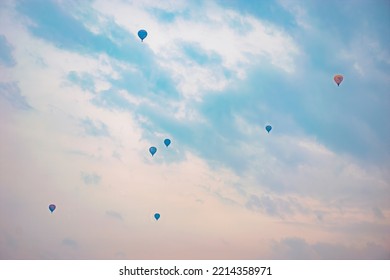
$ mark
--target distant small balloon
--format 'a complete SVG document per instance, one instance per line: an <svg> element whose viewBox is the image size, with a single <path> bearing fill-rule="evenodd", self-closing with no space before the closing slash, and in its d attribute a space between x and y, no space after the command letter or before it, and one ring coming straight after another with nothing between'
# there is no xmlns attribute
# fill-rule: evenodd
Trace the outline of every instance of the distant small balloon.
<svg viewBox="0 0 390 280"><path fill-rule="evenodd" d="M339 74L334 76L334 80L338 86L340 85L343 80L343 76Z"/></svg>
<svg viewBox="0 0 390 280"><path fill-rule="evenodd" d="M49 205L49 210L50 210L52 214L53 212L56 208L56 205L52 204Z"/></svg>
<svg viewBox="0 0 390 280"><path fill-rule="evenodd" d="M147 31L146 31L142 29L143 30L139 30L138 33L138 35L142 42L143 42L143 41L147 36Z"/></svg>
<svg viewBox="0 0 390 280"><path fill-rule="evenodd" d="M159 213L155 213L154 216L154 217L157 221L158 219L159 221L160 215Z"/></svg>
<svg viewBox="0 0 390 280"><path fill-rule="evenodd" d="M149 152L150 152L153 157L156 152L157 152L157 148L152 146L152 147L149 148Z"/></svg>
<svg viewBox="0 0 390 280"><path fill-rule="evenodd" d="M268 124L265 128L268 133L272 130L272 126L269 125Z"/></svg>
<svg viewBox="0 0 390 280"><path fill-rule="evenodd" d="M166 139L165 138L164 143L166 146L167 147L171 144L171 140L170 139Z"/></svg>

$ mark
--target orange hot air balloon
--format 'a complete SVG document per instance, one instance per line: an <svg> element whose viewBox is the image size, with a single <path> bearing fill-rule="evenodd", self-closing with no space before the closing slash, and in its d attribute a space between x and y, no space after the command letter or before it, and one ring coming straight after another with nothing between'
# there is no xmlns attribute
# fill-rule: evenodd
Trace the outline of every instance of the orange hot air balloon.
<svg viewBox="0 0 390 280"><path fill-rule="evenodd" d="M334 77L334 81L337 83L338 87L343 80L343 76L338 74L339 75L335 75Z"/></svg>

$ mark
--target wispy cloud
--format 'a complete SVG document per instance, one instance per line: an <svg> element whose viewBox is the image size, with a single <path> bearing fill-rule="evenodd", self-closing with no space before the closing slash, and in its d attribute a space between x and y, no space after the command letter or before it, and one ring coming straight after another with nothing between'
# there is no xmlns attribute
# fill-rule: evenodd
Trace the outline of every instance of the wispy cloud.
<svg viewBox="0 0 390 280"><path fill-rule="evenodd" d="M77 242L74 240L70 238L66 238L62 240L62 245L69 247L73 249L77 249L79 247L78 242Z"/></svg>
<svg viewBox="0 0 390 280"><path fill-rule="evenodd" d="M81 172L81 177L85 184L90 185L95 185L99 184L101 180L101 176L98 175L94 173L87 173Z"/></svg>
<svg viewBox="0 0 390 280"><path fill-rule="evenodd" d="M108 137L110 135L108 129L107 125L102 122L98 121L95 121L95 122L88 118L81 121L81 125L82 125L84 129L86 134L92 136L104 137Z"/></svg>
<svg viewBox="0 0 390 280"><path fill-rule="evenodd" d="M254 195L252 194L247 201L246 206L251 210L258 211L262 211L271 216L277 216L283 218L290 215L294 215L297 211L301 213L307 213L308 211L302 206L291 198L287 199L283 199L264 194L260 196Z"/></svg>
<svg viewBox="0 0 390 280"><path fill-rule="evenodd" d="M106 211L106 213L105 211L106 215L110 217L118 220L123 221L123 218L121 214L117 212L113 211Z"/></svg>
<svg viewBox="0 0 390 280"><path fill-rule="evenodd" d="M12 54L13 47L11 46L4 35L0 35L0 64L2 64L7 67L11 67L15 65L17 63L16 62Z"/></svg>
<svg viewBox="0 0 390 280"><path fill-rule="evenodd" d="M19 87L17 83L15 82L11 82L13 83L0 83L0 96L10 103L14 108L22 110L28 110L32 109L32 108L27 101L26 97L22 95Z"/></svg>
<svg viewBox="0 0 390 280"><path fill-rule="evenodd" d="M384 219L385 218L383 214L383 213L379 207L374 207L372 208L373 214L374 214L376 218L380 219Z"/></svg>
<svg viewBox="0 0 390 280"><path fill-rule="evenodd" d="M308 259L318 259L327 260L331 259L335 260L350 259L388 259L390 256L390 252L376 243L369 243L363 244L357 248L343 245L341 244L335 244L323 242L313 243L309 243L305 240L300 238L293 238L285 238L279 242L274 243L275 256L279 259L299 259L303 260Z"/></svg>

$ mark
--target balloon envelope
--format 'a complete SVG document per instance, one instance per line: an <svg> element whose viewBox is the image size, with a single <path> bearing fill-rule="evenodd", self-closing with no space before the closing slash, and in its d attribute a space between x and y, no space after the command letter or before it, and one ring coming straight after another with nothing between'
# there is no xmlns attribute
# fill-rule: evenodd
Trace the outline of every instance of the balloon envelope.
<svg viewBox="0 0 390 280"><path fill-rule="evenodd" d="M171 140L170 139L166 139L165 138L164 143L166 146L167 147L171 144Z"/></svg>
<svg viewBox="0 0 390 280"><path fill-rule="evenodd" d="M149 153L150 152L153 157L154 155L157 151L157 148L155 147L150 147L149 149Z"/></svg>
<svg viewBox="0 0 390 280"><path fill-rule="evenodd" d="M51 213L56 209L56 205L52 204L49 205L49 211L50 209Z"/></svg>
<svg viewBox="0 0 390 280"><path fill-rule="evenodd" d="M142 29L143 30L139 30L138 33L138 35L142 42L147 36L147 32L146 31Z"/></svg>
<svg viewBox="0 0 390 280"><path fill-rule="evenodd" d="M339 75L335 75L334 78L334 80L339 87L340 84L343 80L343 76L338 74Z"/></svg>
<svg viewBox="0 0 390 280"><path fill-rule="evenodd" d="M268 124L265 128L268 133L272 130L272 127L269 125Z"/></svg>
<svg viewBox="0 0 390 280"><path fill-rule="evenodd" d="M159 213L155 213L154 216L154 217L157 221L160 217L160 214Z"/></svg>

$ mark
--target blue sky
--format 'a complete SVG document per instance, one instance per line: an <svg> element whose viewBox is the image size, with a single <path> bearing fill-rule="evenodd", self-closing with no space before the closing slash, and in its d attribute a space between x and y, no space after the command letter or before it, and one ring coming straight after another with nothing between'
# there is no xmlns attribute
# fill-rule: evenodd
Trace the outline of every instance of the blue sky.
<svg viewBox="0 0 390 280"><path fill-rule="evenodd" d="M262 259L388 259L390 255L390 223L390 127L389 123L390 53L390 5L388 1L326 1L163 1L11 1L0 3L0 133L2 138L0 192L0 258L5 259ZM338 88L333 79L334 74L344 74L344 80ZM139 29L147 29L148 35L142 43L137 35ZM58 206L52 215L47 208L52 202ZM153 158L148 151L150 145L158 148ZM155 212L162 214L158 223L152 218ZM172 139L172 145L165 147L164 138ZM269 134L264 129L269 123L273 128Z"/></svg>

